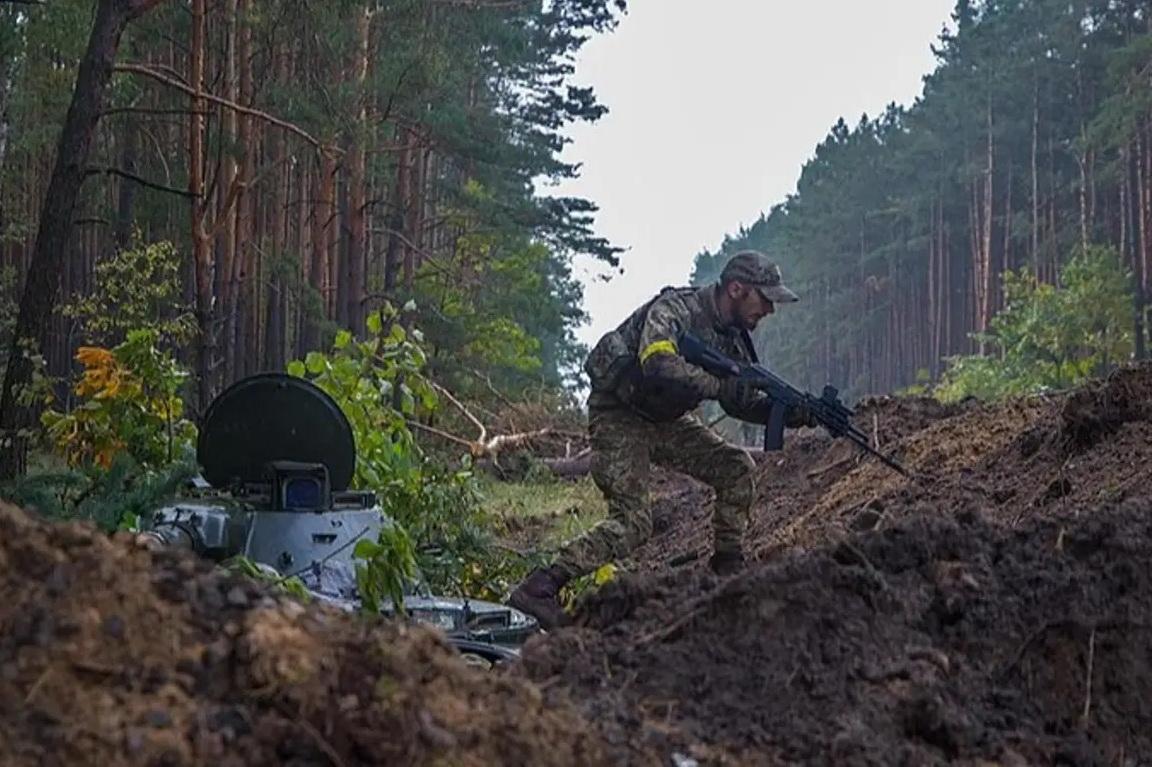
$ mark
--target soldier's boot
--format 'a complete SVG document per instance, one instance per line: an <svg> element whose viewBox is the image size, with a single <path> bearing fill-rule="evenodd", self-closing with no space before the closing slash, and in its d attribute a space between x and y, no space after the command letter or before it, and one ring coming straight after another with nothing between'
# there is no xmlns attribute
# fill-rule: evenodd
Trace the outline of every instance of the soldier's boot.
<svg viewBox="0 0 1152 767"><path fill-rule="evenodd" d="M571 619L564 611L559 599L559 592L569 579L554 568L537 568L513 591L508 600L509 605L536 618L542 628L548 630L569 624Z"/></svg>
<svg viewBox="0 0 1152 767"><path fill-rule="evenodd" d="M732 575L743 569L745 565L745 559L741 550L728 550L716 550L708 562L711 569L715 574L723 577Z"/></svg>

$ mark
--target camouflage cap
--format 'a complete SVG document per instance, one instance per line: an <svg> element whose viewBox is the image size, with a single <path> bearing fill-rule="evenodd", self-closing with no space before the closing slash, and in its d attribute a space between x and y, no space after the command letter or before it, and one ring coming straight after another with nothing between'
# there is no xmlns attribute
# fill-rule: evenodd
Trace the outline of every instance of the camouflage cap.
<svg viewBox="0 0 1152 767"><path fill-rule="evenodd" d="M764 254L757 251L741 251L733 256L726 264L720 276L721 284L736 281L756 287L765 299L774 303L796 302L800 297L782 283L782 277L779 267Z"/></svg>

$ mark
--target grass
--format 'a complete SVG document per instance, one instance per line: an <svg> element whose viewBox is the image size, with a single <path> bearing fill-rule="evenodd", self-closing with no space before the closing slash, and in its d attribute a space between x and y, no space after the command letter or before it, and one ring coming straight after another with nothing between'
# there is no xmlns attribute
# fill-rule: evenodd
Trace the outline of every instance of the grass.
<svg viewBox="0 0 1152 767"><path fill-rule="evenodd" d="M516 482L484 481L481 486L482 504L486 511L502 521L508 535L517 545L535 548L554 548L584 532L606 516L607 507L599 491L591 480L586 477L572 482L547 478Z"/></svg>

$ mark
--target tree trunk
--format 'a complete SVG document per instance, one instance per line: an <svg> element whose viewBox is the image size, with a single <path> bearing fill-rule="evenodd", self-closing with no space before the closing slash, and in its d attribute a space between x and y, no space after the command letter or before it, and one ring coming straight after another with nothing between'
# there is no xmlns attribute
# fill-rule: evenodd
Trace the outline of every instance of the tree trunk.
<svg viewBox="0 0 1152 767"><path fill-rule="evenodd" d="M1039 119L1038 80L1034 86L1033 119L1032 132L1031 163L1032 201L1031 263L1035 277L1039 280L1041 273L1039 250L1039 218L1040 212L1038 170L1038 143Z"/></svg>
<svg viewBox="0 0 1152 767"><path fill-rule="evenodd" d="M137 187L136 182L123 177L119 182L115 223L113 237L117 247L122 250L127 249L132 241L134 218L134 206ZM123 145L120 162L121 169L138 176L139 128L136 115L126 115L123 132Z"/></svg>
<svg viewBox="0 0 1152 767"><path fill-rule="evenodd" d="M256 212L256 194L248 186L256 174L256 123L250 115L240 114L238 127L241 156L240 185L236 198L236 218L234 251L239 262L248 265L254 260L254 247ZM246 106L253 104L252 37L252 28L249 20L251 0L239 0L237 7L238 17L237 55L239 70L239 104ZM245 319L246 331L241 337L246 341L241 347L245 350L238 361L237 368L239 373L244 375L254 372L253 367L257 358L253 348L254 336L245 303L250 301L251 289L249 284L240 298L236 316Z"/></svg>
<svg viewBox="0 0 1152 767"><path fill-rule="evenodd" d="M986 331L991 318L991 298L993 290L992 249L994 198L993 178L994 174L994 152L993 119L991 96L989 91L986 117L987 133L987 160L984 189L983 225L980 266L982 270L983 285L980 294L981 302L979 307L978 328L981 332ZM984 353L984 342L980 343L980 354Z"/></svg>
<svg viewBox="0 0 1152 767"><path fill-rule="evenodd" d="M28 446L28 430L34 425L36 414L18 400L34 374L32 361L24 353L27 342L42 350L47 345L48 321L54 310L60 289L60 279L73 227L73 218L81 186L84 179L93 136L102 110L122 34L129 22L150 10L160 0L100 0L86 49L80 63L71 101L58 142L55 161L40 214L37 231L9 353L0 406L0 479L11 479L25 471Z"/></svg>
<svg viewBox="0 0 1152 767"><path fill-rule="evenodd" d="M1139 239L1139 247L1134 250L1135 302L1135 345L1137 357L1143 360L1146 356L1146 314L1147 280L1150 225L1149 212L1152 207L1152 192L1149 188L1149 159L1148 134L1145 128L1138 132L1136 140L1137 163L1136 168L1137 190L1137 215Z"/></svg>
<svg viewBox="0 0 1152 767"><path fill-rule="evenodd" d="M204 198L204 147L206 126L204 117L207 101L204 96L206 19L205 0L192 0L192 25L189 72L194 93L191 103L192 113L189 118L189 191L192 196L190 219L193 256L196 278L196 311L199 338L197 366L198 392L198 410L202 414L214 396L216 332L213 289L214 267L210 237L205 228L208 203Z"/></svg>
<svg viewBox="0 0 1152 767"><path fill-rule="evenodd" d="M1003 220L1003 247L999 258L993 271L993 295L992 304L993 312L1002 306L1002 288L1001 281L997 278L1004 272L1013 268L1011 256L1013 167L1010 161L1006 161L1007 177L1005 188L1005 214Z"/></svg>
<svg viewBox="0 0 1152 767"><path fill-rule="evenodd" d="M403 267L408 261L407 246L404 242L403 229L405 218L404 212L407 199L410 175L408 133L405 128L397 128L397 139L403 143L403 148L399 155L396 170L396 178L386 219L389 231L385 255L384 272L384 286L386 294L394 291Z"/></svg>
<svg viewBox="0 0 1152 767"><path fill-rule="evenodd" d="M222 379L225 385L232 381L236 373L238 357L238 334L243 325L237 318L239 282L235 279L237 258L236 221L237 211L232 210L233 186L239 182L240 167L235 155L239 132L238 116L236 110L221 108L222 139L225 143L217 192L216 220L220 222L217 226L216 244L218 271L216 278L218 285L217 301L222 308ZM224 56L224 98L235 104L239 90L237 58L237 22L238 0L227 0L223 19L225 47Z"/></svg>
<svg viewBox="0 0 1152 767"><path fill-rule="evenodd" d="M272 370L282 370L284 366L284 290L282 279L286 257L284 242L284 232L286 217L286 185L289 173L276 173L270 200L269 218L271 234L270 267L268 271L268 294L266 303L265 340L265 368ZM285 152L284 137L278 133L269 137L270 146L269 161L275 166L279 166Z"/></svg>
<svg viewBox="0 0 1152 767"><path fill-rule="evenodd" d="M350 234L347 254L346 319L348 328L356 335L362 335L365 326L366 262L366 238L367 234L365 218L367 203L365 171L365 149L369 128L367 109L368 95L365 91L369 54L370 11L366 8L357 12L356 23L357 46L353 62L353 79L360 104L355 125L355 133L349 157L348 223Z"/></svg>
<svg viewBox="0 0 1152 767"><path fill-rule="evenodd" d="M331 152L321 150L319 172L316 178L316 202L312 209L312 257L311 272L312 286L317 292L320 298L319 305L310 307L314 314L312 318L311 331L312 349L316 349L325 343L320 336L320 329L323 325L327 312L329 290L328 277L328 232L334 225L333 198L335 191L336 159Z"/></svg>

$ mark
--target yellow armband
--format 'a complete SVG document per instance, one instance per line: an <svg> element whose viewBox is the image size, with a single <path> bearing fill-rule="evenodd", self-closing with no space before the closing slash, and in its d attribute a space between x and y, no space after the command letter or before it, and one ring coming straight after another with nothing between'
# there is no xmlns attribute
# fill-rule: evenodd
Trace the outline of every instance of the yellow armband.
<svg viewBox="0 0 1152 767"><path fill-rule="evenodd" d="M639 358L641 364L643 364L651 357L658 354L668 354L675 355L679 352L676 346L671 340L661 340L653 343L648 346L640 353Z"/></svg>

